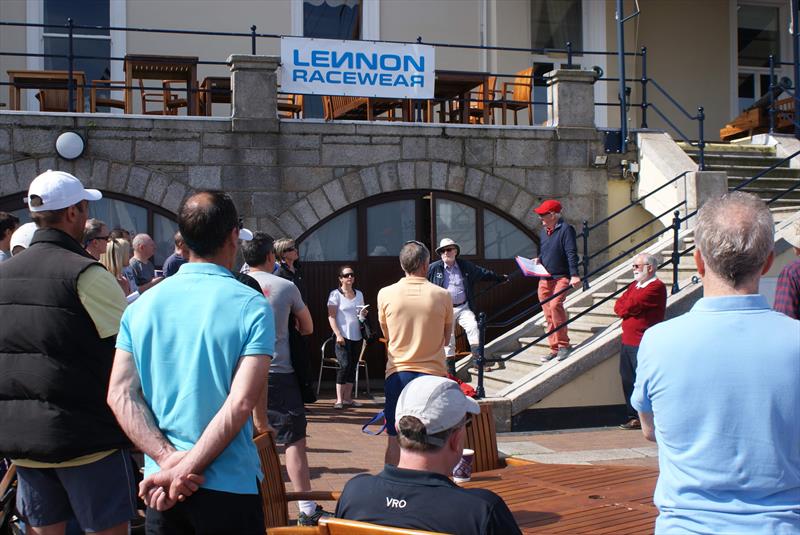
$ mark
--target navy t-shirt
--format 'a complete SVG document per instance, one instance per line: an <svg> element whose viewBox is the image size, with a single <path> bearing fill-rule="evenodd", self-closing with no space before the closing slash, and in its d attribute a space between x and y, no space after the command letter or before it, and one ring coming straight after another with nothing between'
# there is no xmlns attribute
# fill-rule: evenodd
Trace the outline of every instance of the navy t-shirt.
<svg viewBox="0 0 800 535"><path fill-rule="evenodd" d="M336 508L336 517L388 526L450 533L484 535L513 535L521 533L509 509L501 498L489 490L473 488L469 489L459 487L443 475L425 471L402 469L387 464L379 475L362 474L355 477L346 484Z"/></svg>

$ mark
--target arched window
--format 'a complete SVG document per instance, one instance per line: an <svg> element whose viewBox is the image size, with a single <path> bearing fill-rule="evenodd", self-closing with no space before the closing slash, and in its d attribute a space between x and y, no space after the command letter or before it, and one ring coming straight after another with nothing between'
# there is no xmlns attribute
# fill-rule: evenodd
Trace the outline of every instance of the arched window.
<svg viewBox="0 0 800 535"><path fill-rule="evenodd" d="M164 261L174 250L174 235L177 230L177 225L174 215L164 209L137 199L109 192L103 192L103 199L89 203L89 217L100 219L108 226L109 230L120 228L127 230L134 236L138 233L148 233L156 243L156 251L153 261L156 266L161 266ZM22 223L30 221L30 214L24 202L25 192L20 192L0 199L0 210L12 213L18 217Z"/></svg>

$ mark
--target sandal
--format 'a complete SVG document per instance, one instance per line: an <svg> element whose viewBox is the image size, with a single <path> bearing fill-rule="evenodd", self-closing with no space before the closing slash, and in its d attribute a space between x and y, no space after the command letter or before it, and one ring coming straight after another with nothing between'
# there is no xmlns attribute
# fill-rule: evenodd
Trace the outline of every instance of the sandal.
<svg viewBox="0 0 800 535"><path fill-rule="evenodd" d="M357 408L362 407L362 404L354 400L349 400L351 401L347 401L343 402L344 407L350 407Z"/></svg>
<svg viewBox="0 0 800 535"><path fill-rule="evenodd" d="M333 408L337 410L340 410L344 409L344 404L339 402L335 402L337 403L334 403Z"/></svg>

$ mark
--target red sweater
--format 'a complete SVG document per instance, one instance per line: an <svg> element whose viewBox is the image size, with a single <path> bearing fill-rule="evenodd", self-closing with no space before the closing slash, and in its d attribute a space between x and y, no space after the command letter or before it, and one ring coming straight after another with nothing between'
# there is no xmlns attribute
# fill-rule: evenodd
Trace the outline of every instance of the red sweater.
<svg viewBox="0 0 800 535"><path fill-rule="evenodd" d="M667 294L665 286L659 279L655 279L643 288L637 288L635 280L617 300L614 307L615 313L622 318L622 344L632 346L639 346L645 330L654 325L664 320Z"/></svg>

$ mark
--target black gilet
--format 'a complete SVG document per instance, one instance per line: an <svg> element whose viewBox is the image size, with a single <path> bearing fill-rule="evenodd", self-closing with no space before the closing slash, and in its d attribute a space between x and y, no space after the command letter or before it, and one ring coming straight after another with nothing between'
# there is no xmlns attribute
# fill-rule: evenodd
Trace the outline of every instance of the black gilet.
<svg viewBox="0 0 800 535"><path fill-rule="evenodd" d="M57 229L41 229L36 231L29 249L0 264L0 455L46 462L58 462L109 449L130 445L107 404L106 399L114 352L115 337L100 338L92 320L79 299L77 285L79 275L97 262L86 253L77 241Z"/></svg>

